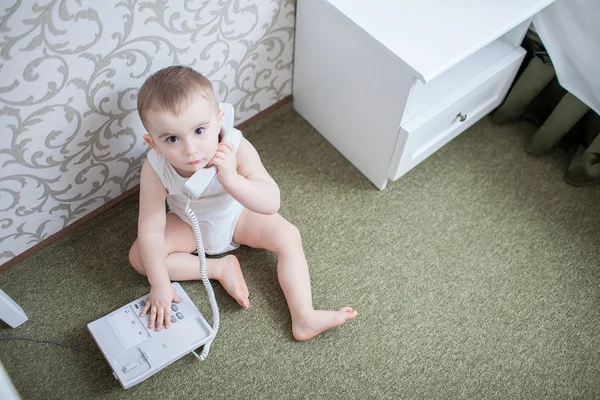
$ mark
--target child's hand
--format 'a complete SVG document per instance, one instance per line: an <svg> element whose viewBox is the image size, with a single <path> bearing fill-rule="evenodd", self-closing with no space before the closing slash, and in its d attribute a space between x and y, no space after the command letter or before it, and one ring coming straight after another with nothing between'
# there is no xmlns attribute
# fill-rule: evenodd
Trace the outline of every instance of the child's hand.
<svg viewBox="0 0 600 400"><path fill-rule="evenodd" d="M183 301L176 293L175 289L169 281L167 283L159 285L152 285L149 298L147 299L146 303L141 312L140 317L143 317L149 310L149 323L148 327L153 328L156 324L156 331L160 331L164 324L165 328L169 328L171 323L170 319L171 315L171 302L179 303Z"/></svg>
<svg viewBox="0 0 600 400"><path fill-rule="evenodd" d="M221 185L225 186L237 177L237 164L234 146L228 142L221 142L218 146L217 152L211 162L212 164L216 166L218 171L217 176Z"/></svg>

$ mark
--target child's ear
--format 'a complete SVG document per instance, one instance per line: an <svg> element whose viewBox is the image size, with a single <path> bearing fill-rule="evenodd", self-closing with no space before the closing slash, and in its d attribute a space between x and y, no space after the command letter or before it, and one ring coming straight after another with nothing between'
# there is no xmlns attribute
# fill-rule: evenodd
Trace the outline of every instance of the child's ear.
<svg viewBox="0 0 600 400"><path fill-rule="evenodd" d="M158 147L151 136L149 134L145 134L143 137L145 142L149 144L153 150L154 149L158 154L162 154L161 153Z"/></svg>
<svg viewBox="0 0 600 400"><path fill-rule="evenodd" d="M221 123L224 115L224 110L220 109L219 108L218 117L219 124Z"/></svg>

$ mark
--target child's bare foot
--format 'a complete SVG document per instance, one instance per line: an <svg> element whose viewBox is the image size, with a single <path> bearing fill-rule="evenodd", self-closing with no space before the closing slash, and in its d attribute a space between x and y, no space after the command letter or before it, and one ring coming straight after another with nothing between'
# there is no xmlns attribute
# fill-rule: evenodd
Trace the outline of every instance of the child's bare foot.
<svg viewBox="0 0 600 400"><path fill-rule="evenodd" d="M218 280L225 289L242 307L247 308L249 307L249 292L240 267L238 259L233 255L229 255L221 259L222 263L220 267L219 277Z"/></svg>
<svg viewBox="0 0 600 400"><path fill-rule="evenodd" d="M328 329L339 326L357 317L357 312L353 309L349 307L345 307L337 311L332 311L314 310L309 314L296 318L292 323L292 329L293 335L297 340L302 341L307 340Z"/></svg>

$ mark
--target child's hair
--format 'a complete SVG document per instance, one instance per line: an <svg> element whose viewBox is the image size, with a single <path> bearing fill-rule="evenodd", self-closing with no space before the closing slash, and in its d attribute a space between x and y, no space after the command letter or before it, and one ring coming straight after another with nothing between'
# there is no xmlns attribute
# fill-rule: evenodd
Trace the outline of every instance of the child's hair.
<svg viewBox="0 0 600 400"><path fill-rule="evenodd" d="M185 105L198 91L213 104L216 112L218 112L218 104L212 83L204 76L200 73L189 67L181 66L171 66L162 69L151 75L143 84L139 90L137 100L137 109L143 124L146 117L150 111L168 111L177 114L181 111L181 107Z"/></svg>

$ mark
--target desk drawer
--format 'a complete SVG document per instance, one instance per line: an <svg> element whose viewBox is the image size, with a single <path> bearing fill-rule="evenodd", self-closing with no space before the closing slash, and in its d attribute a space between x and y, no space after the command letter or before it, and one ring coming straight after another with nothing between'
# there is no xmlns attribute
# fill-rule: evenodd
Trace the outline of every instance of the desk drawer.
<svg viewBox="0 0 600 400"><path fill-rule="evenodd" d="M506 94L513 80L526 52L519 47L434 105L401 126L398 140L395 148L389 175L391 179L395 180L411 169L498 106Z"/></svg>

